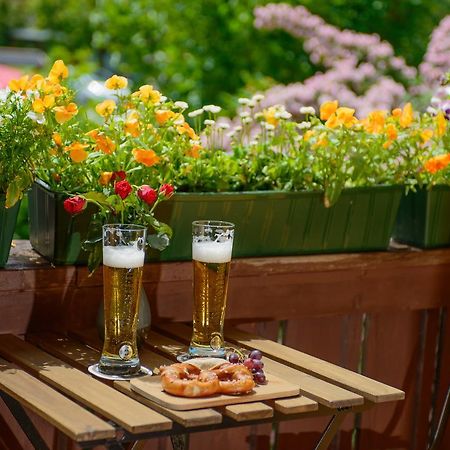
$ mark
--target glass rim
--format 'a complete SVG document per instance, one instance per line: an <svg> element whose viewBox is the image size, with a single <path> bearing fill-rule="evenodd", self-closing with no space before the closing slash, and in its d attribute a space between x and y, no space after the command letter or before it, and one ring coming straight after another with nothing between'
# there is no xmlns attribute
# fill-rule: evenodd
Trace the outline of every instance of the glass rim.
<svg viewBox="0 0 450 450"><path fill-rule="evenodd" d="M192 226L208 226L214 228L224 228L222 227L234 228L236 224L229 222L217 220L197 220L192 222Z"/></svg>
<svg viewBox="0 0 450 450"><path fill-rule="evenodd" d="M111 224L104 224L102 227L103 231L104 230L108 228L112 228L117 230L130 231L140 231L147 230L147 227L142 225L136 224L121 224L113 223Z"/></svg>

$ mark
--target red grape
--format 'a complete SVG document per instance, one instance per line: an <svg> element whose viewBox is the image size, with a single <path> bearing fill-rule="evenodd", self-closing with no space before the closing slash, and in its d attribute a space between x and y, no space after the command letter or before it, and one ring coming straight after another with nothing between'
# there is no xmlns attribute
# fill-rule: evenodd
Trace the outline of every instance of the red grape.
<svg viewBox="0 0 450 450"><path fill-rule="evenodd" d="M258 350L252 350L250 353L249 358L256 360L261 360L262 358L262 353Z"/></svg>
<svg viewBox="0 0 450 450"><path fill-rule="evenodd" d="M248 358L244 360L243 364L250 370L252 370L254 367L254 363L252 359Z"/></svg>
<svg viewBox="0 0 450 450"><path fill-rule="evenodd" d="M261 360L253 359L253 367L258 371L264 368L264 364Z"/></svg>
<svg viewBox="0 0 450 450"><path fill-rule="evenodd" d="M254 379L257 384L265 384L266 382L266 377L263 371L259 371L254 374Z"/></svg>
<svg viewBox="0 0 450 450"><path fill-rule="evenodd" d="M238 354L236 353L231 353L228 358L229 362L234 364L239 363L239 361L240 359Z"/></svg>

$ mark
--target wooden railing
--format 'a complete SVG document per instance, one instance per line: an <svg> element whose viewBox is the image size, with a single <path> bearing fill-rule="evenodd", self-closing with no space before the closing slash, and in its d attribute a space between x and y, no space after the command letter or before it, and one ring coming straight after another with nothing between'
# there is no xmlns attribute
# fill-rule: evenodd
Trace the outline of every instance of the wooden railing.
<svg viewBox="0 0 450 450"><path fill-rule="evenodd" d="M450 340L448 310L450 303L450 249L427 251L404 249L398 251L371 253L238 259L232 262L227 319L243 328L359 372L406 391L406 401L395 404L387 404L365 414L348 419L332 448L366 450L398 448L416 450L425 449L443 403L444 395L450 382ZM53 267L32 251L27 241L18 241L5 270L0 270L0 332L22 335L28 332L47 330L65 331L94 327L102 294L102 278L101 269L90 278L85 267ZM147 264L144 273L144 284L151 306L153 322L189 321L192 313L192 270L190 262ZM319 419L311 419L311 423L286 423L275 434L279 449L297 448L300 441L303 448L309 448L316 440L324 425ZM271 430L266 426L227 433L213 442L217 450L233 447L269 449ZM199 439L195 448L202 449L211 447L211 439ZM450 442L449 428L443 442Z"/></svg>

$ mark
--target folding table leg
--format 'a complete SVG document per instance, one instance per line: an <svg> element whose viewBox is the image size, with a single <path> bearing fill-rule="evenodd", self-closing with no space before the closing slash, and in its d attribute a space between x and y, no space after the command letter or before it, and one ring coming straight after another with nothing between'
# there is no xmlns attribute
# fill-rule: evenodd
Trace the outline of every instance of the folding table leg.
<svg viewBox="0 0 450 450"><path fill-rule="evenodd" d="M18 401L4 392L0 390L0 395L6 405L7 406L29 440L36 450L49 450L47 445L39 433L22 406Z"/></svg>
<svg viewBox="0 0 450 450"><path fill-rule="evenodd" d="M333 416L328 424L314 450L323 450L327 449L330 444L338 431L346 415L345 413L341 413Z"/></svg>
<svg viewBox="0 0 450 450"><path fill-rule="evenodd" d="M189 448L189 436L191 436L187 433L188 434L181 434L173 435L170 437L171 439L173 450L188 450Z"/></svg>

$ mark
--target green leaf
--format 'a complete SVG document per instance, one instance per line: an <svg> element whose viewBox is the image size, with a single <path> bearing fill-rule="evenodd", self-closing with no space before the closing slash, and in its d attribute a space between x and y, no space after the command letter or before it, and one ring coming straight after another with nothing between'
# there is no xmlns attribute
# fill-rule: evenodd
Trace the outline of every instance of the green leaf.
<svg viewBox="0 0 450 450"><path fill-rule="evenodd" d="M147 237L147 241L150 247L155 249L161 251L168 247L170 243L170 239L168 235L166 234L161 234L157 234L148 235Z"/></svg>
<svg viewBox="0 0 450 450"><path fill-rule="evenodd" d="M106 195L100 192L92 191L82 195L88 200L91 200L103 205L107 205L107 199Z"/></svg>
<svg viewBox="0 0 450 450"><path fill-rule="evenodd" d="M9 208L15 205L17 202L22 196L22 191L19 184L16 179L9 183L6 193L5 208Z"/></svg>

